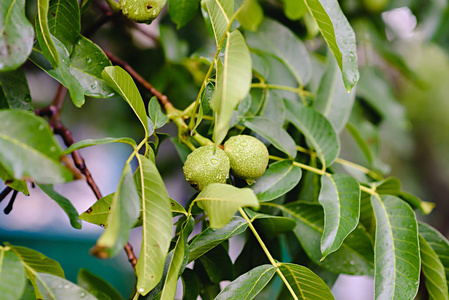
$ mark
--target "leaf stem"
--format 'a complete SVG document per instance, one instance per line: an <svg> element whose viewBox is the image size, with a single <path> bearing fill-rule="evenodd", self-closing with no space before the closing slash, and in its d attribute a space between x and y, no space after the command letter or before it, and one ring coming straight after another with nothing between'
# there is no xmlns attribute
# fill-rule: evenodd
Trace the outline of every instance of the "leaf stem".
<svg viewBox="0 0 449 300"><path fill-rule="evenodd" d="M275 261L265 244L259 235L257 231L253 225L251 220L248 217L242 208L239 208L239 212L246 221L257 240L265 253L271 264L275 267L276 267L276 271L288 289L295 300L299 300L292 288L283 274L280 270L279 267L280 264Z"/></svg>
<svg viewBox="0 0 449 300"><path fill-rule="evenodd" d="M207 72L201 86L197 97L193 105L188 129L192 131L196 123L195 118L202 94L218 59L220 53L227 36L230 30L231 26L233 22L236 18L240 11L243 5L233 14L233 15L229 21L225 32L221 38L220 42L218 43L216 52ZM191 104L186 110L191 108Z"/></svg>
<svg viewBox="0 0 449 300"><path fill-rule="evenodd" d="M297 166L301 168L312 172L321 175L330 174L321 169L318 169L305 164L294 161L293 160L293 165ZM270 155L269 158L273 160L280 161L285 159L283 158L274 156Z"/></svg>
<svg viewBox="0 0 449 300"><path fill-rule="evenodd" d="M260 82L261 83L255 83L251 84L251 88L261 88L272 89L276 89L288 91L299 94L300 88L298 88L287 86L271 84L264 83Z"/></svg>
<svg viewBox="0 0 449 300"><path fill-rule="evenodd" d="M337 158L335 162L344 165L351 167L360 171L366 174L376 180L382 180L383 178L371 170L365 167L360 165L341 158ZM316 156L316 152L314 152L314 151L297 145L296 147L297 151L308 154L311 156Z"/></svg>
<svg viewBox="0 0 449 300"><path fill-rule="evenodd" d="M360 171L371 177L376 180L382 180L383 178L374 172L372 171L367 168L357 164L340 158L337 158L336 161L337 163L351 167Z"/></svg>
<svg viewBox="0 0 449 300"><path fill-rule="evenodd" d="M313 167L310 166L305 164L294 161L293 160L293 165L297 166L301 168L320 175L326 175L331 176L332 174L324 170ZM377 195L375 183L372 188L369 188L359 184L360 188L360 190L366 193L373 195ZM285 159L280 157L270 155L269 158L272 160L280 161Z"/></svg>
<svg viewBox="0 0 449 300"><path fill-rule="evenodd" d="M105 53L111 61L115 64L119 65L125 69L132 77L135 80L140 84L147 90L155 96L166 111L168 117L177 125L181 140L183 142L193 150L190 143L187 142L187 136L190 136L200 144L203 145L214 144L210 140L195 132L194 134L190 135L189 128L184 121L184 113L175 108L171 102L169 101L167 96L163 94L155 88L138 73L126 62L117 57L113 54L111 52L105 51ZM191 104L186 110L191 108Z"/></svg>
<svg viewBox="0 0 449 300"><path fill-rule="evenodd" d="M284 86L285 85L268 84L264 82L258 82L260 83L255 83L251 84L251 88L258 88L275 89L289 91L297 94L301 97L307 96L308 97L314 97L314 96L311 92L304 90L301 86L294 88L296 87Z"/></svg>

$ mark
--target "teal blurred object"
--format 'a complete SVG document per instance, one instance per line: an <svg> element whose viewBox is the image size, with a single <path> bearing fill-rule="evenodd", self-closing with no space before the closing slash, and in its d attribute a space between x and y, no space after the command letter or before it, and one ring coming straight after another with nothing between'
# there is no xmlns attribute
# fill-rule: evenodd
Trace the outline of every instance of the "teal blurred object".
<svg viewBox="0 0 449 300"><path fill-rule="evenodd" d="M89 254L89 249L96 243L96 238L83 236L82 238L65 236L47 235L43 232L36 233L11 231L0 229L0 244L7 242L16 245L27 247L40 252L52 259L58 261L61 265L65 273L66 279L76 283L78 273L81 268L87 269L94 274L101 277L108 282L114 287L123 295L125 299L130 298L135 284L135 277L134 272L124 252L114 258L103 260L94 257ZM2 218L7 217L3 215Z"/></svg>

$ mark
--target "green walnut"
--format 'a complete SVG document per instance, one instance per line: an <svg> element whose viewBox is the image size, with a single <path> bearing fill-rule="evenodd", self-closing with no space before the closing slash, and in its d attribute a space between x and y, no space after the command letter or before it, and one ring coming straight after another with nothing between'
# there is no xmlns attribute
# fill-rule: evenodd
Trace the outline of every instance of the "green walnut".
<svg viewBox="0 0 449 300"><path fill-rule="evenodd" d="M268 165L269 155L267 148L263 143L256 138L246 135L237 135L239 136L234 136L225 142L224 149L229 158L231 167L231 172L238 177L246 180L251 185L256 179L263 175Z"/></svg>
<svg viewBox="0 0 449 300"><path fill-rule="evenodd" d="M229 176L230 166L230 162L228 157L224 151L214 146L203 146L198 148L188 155L183 168L185 177L191 186L200 191L209 184L214 183L226 183L226 181Z"/></svg>
<svg viewBox="0 0 449 300"><path fill-rule="evenodd" d="M161 10L165 4L166 0L120 0L120 6L124 15L131 20L140 23L145 23L149 24L158 16Z"/></svg>

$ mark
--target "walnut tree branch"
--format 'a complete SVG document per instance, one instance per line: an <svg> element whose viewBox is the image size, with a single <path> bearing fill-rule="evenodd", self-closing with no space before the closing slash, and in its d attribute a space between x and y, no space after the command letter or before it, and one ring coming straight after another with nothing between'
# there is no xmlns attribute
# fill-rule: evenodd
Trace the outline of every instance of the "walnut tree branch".
<svg viewBox="0 0 449 300"><path fill-rule="evenodd" d="M163 107L167 110L173 107L167 96L163 94L155 88L138 73L126 62L122 60L110 52L104 51L110 60L115 64L120 66L126 70L135 80L147 90L155 96Z"/></svg>
<svg viewBox="0 0 449 300"><path fill-rule="evenodd" d="M55 98L50 106L35 110L35 114L48 117L49 118L48 122L54 133L61 137L66 147L70 147L75 142L70 131L60 120L60 116L59 112L62 107L63 100L65 97L66 88L61 88L62 84L57 90ZM87 167L84 160L78 150L71 152L71 156L76 168L83 174L89 186L95 195L97 200L103 197L88 168ZM133 252L132 246L128 243L123 247L134 270L136 268L137 260Z"/></svg>

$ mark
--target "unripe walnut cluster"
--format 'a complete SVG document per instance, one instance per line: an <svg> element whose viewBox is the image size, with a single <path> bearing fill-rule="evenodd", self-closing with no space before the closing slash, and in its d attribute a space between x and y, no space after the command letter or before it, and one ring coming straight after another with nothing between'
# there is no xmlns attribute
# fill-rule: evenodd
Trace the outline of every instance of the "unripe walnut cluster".
<svg viewBox="0 0 449 300"><path fill-rule="evenodd" d="M144 23L150 24L159 14L161 10L165 4L166 0L120 0L120 6L124 15L131 20L135 22Z"/></svg>
<svg viewBox="0 0 449 300"><path fill-rule="evenodd" d="M263 175L267 167L269 159L269 154L265 145L256 138L246 135L237 135L239 136L234 136L225 142L224 149L230 160L231 170L234 175L245 180L250 184Z"/></svg>
<svg viewBox="0 0 449 300"><path fill-rule="evenodd" d="M198 148L188 155L183 168L185 177L191 186L200 191L206 186L212 183L225 183L229 175L230 167L229 158L223 150L214 146L204 146L199 148Z"/></svg>
<svg viewBox="0 0 449 300"><path fill-rule="evenodd" d="M188 156L183 168L186 180L195 188L200 191L209 184L214 183L226 183L230 171L236 176L245 180L250 184L263 175L267 167L269 158L269 154L265 145L257 139L251 136L245 135L238 135L230 138L224 145L224 151L217 147L213 146L203 146L195 150Z"/></svg>

